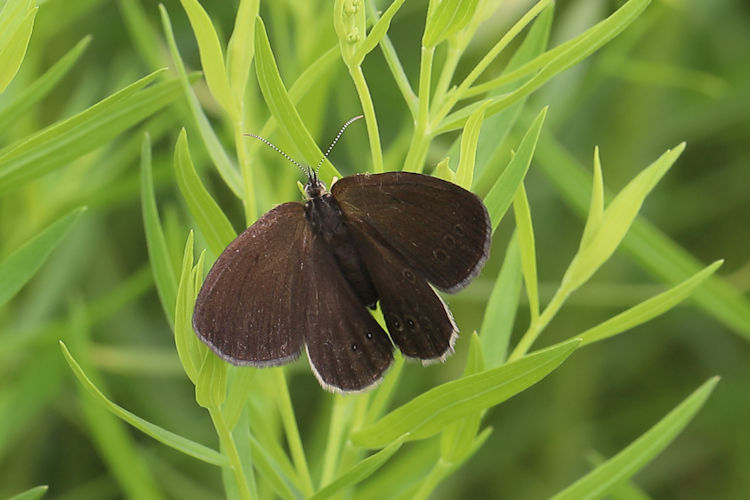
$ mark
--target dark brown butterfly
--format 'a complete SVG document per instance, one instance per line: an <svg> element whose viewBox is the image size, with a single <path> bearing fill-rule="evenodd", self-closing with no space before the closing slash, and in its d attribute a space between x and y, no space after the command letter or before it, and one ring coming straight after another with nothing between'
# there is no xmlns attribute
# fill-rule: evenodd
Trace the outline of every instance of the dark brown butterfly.
<svg viewBox="0 0 750 500"><path fill-rule="evenodd" d="M200 338L222 358L236 365L273 366L288 362L298 357L304 343L312 369L324 389L337 392L359 392L377 383L393 360L393 342L405 356L426 363L444 360L451 352L458 332L450 311L432 287L451 293L462 289L479 273L489 254L491 227L487 210L477 196L454 184L426 175L402 172L354 175L337 180L329 193L315 173L308 169L307 203L288 202L273 208L236 238L219 257L206 277L196 302L192 325ZM379 300L389 335L384 331L366 308L374 309Z"/></svg>

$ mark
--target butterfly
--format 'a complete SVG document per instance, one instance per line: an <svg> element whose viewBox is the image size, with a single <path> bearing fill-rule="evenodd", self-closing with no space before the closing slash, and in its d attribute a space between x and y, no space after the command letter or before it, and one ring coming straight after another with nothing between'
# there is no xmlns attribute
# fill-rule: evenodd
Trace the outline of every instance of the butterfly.
<svg viewBox="0 0 750 500"><path fill-rule="evenodd" d="M434 288L450 293L463 289L481 270L489 255L491 226L487 209L476 195L452 183L426 175L404 172L350 175L333 183L329 193L317 173L307 168L306 202L286 202L271 209L229 244L208 273L197 298L192 323L200 339L220 357L236 365L275 366L295 360L305 347L311 368L323 388L330 391L346 393L363 391L380 381L393 360L394 344L406 358L428 363L442 361L452 353L458 331L451 312ZM387 333L367 309L374 309L379 301Z"/></svg>

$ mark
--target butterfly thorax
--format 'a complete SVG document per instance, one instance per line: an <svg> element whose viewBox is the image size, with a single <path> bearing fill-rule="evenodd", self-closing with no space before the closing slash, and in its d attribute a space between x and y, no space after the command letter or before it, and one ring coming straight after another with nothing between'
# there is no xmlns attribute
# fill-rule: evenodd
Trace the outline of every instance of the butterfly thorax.
<svg viewBox="0 0 750 500"><path fill-rule="evenodd" d="M317 196L310 196L311 192L307 185L306 191L310 197L305 205L305 215L315 237L321 238L333 256L344 277L351 286L361 301L363 305L374 308L378 298L373 282L353 243L343 217L340 207L331 194L324 191Z"/></svg>

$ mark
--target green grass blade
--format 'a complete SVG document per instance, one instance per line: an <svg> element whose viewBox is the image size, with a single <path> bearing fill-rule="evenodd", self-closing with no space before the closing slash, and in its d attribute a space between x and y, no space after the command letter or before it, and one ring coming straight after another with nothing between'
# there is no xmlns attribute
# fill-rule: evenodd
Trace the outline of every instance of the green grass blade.
<svg viewBox="0 0 750 500"><path fill-rule="evenodd" d="M0 46L0 93L3 93L6 88L15 76L25 56L38 7L34 7L28 11L23 19L6 43Z"/></svg>
<svg viewBox="0 0 750 500"><path fill-rule="evenodd" d="M668 283L677 283L699 272L704 266L701 262L642 217L638 217L621 245L628 251L643 268ZM557 187L568 204L581 215L585 216L592 178L579 163L551 136L545 134L540 142L537 155L538 165ZM740 335L750 339L750 301L731 285L719 277L709 276L700 288L696 289L693 298L700 306L719 321Z"/></svg>
<svg viewBox="0 0 750 500"><path fill-rule="evenodd" d="M175 149L174 165L179 188L196 223L213 254L218 256L235 237L236 233L226 216L204 186L195 170L189 151L186 132L183 128L179 134Z"/></svg>
<svg viewBox="0 0 750 500"><path fill-rule="evenodd" d="M487 116L492 115L504 109L535 91L557 74L568 69L587 57L620 33L632 23L643 11L647 7L651 0L630 0L608 18L575 39L575 43L565 46L565 50L554 52L554 56L527 82L515 91L505 96L494 99L487 109ZM474 104L465 107L447 116L437 128L436 133L441 133L461 128L471 114L478 105Z"/></svg>
<svg viewBox="0 0 750 500"><path fill-rule="evenodd" d="M132 426L160 442L178 451L207 463L223 467L229 466L225 456L212 449L164 429L139 417L110 401L93 383L86 375L70 353L64 343L60 341L61 348L66 360L76 377L86 390L107 409L116 416Z"/></svg>
<svg viewBox="0 0 750 500"><path fill-rule="evenodd" d="M459 164L456 173L456 183L460 186L468 190L472 188L475 166L477 145L484 116L485 107L480 107L469 119L466 124L462 133Z"/></svg>
<svg viewBox="0 0 750 500"><path fill-rule="evenodd" d="M254 55L254 30L255 26L254 19L258 16L259 0L240 0L233 31L227 46L227 72L230 86L238 103L243 103L251 66Z"/></svg>
<svg viewBox="0 0 750 500"><path fill-rule="evenodd" d="M664 313L691 295L696 288L707 279L722 265L723 261L716 261L680 284L631 308L576 336L582 339L584 345L608 338L630 329Z"/></svg>
<svg viewBox="0 0 750 500"><path fill-rule="evenodd" d="M185 66L178 49L168 13L164 5L159 6L164 31L171 56L179 76L181 85L202 140L219 174L227 185L238 198L243 198L243 183L238 169L227 153L207 117L191 86L190 80L186 71Z"/></svg>
<svg viewBox="0 0 750 500"><path fill-rule="evenodd" d="M515 195L513 203L519 243L523 277L529 303L530 313L530 320L532 323L538 319L539 315L539 299L536 258L535 241L531 216L530 209L523 182L521 182Z"/></svg>
<svg viewBox="0 0 750 500"><path fill-rule="evenodd" d="M503 263L486 305L480 330L484 356L487 368L494 368L504 363L506 358L511 335L520 296L521 282L522 275L521 271L520 252L517 236L515 232L507 247Z"/></svg>
<svg viewBox="0 0 750 500"><path fill-rule="evenodd" d="M349 470L334 481L321 489L312 496L310 500L322 500L330 498L335 494L344 489L361 482L369 477L387 462L400 448L408 436L402 436L384 448L376 453L364 459L355 465Z"/></svg>
<svg viewBox="0 0 750 500"><path fill-rule="evenodd" d="M231 91L222 48L210 17L197 0L179 0L187 14L197 42L202 67L209 90L221 107L231 116L235 116L239 108Z"/></svg>
<svg viewBox="0 0 750 500"><path fill-rule="evenodd" d="M323 155L305 126L290 97L285 88L277 67L270 45L263 22L259 16L256 20L255 37L256 56L255 63L258 82L264 98L272 114L282 128L302 154L307 164L316 165ZM320 175L328 183L333 176L341 177L341 175L327 159L322 163Z"/></svg>
<svg viewBox="0 0 750 500"><path fill-rule="evenodd" d="M630 477L652 460L656 456L680 433L702 406L714 388L720 378L714 377L706 382L650 429L616 455L553 497L554 500L580 500L600 498L606 494L609 488L626 478Z"/></svg>
<svg viewBox="0 0 750 500"><path fill-rule="evenodd" d="M569 293L587 281L593 274L614 252L627 233L636 217L646 197L660 180L672 166L685 148L685 144L681 143L673 150L669 150L630 181L612 201L602 215L601 221L596 231L591 233L587 244L581 247L573 259L562 280L560 287Z"/></svg>
<svg viewBox="0 0 750 500"><path fill-rule="evenodd" d="M405 0L394 0L374 25L368 34L364 42L356 48L355 52L352 58L356 65L360 65L365 56L375 48L383 39L386 35L393 17L403 5Z"/></svg>
<svg viewBox="0 0 750 500"><path fill-rule="evenodd" d="M142 88L159 76L161 70L147 76L69 119L55 124L19 143L11 145L0 151L0 193L10 190L39 177L53 170L64 166L74 159L94 150L129 128L155 113L178 97L179 84L178 80L169 80L153 85L146 89Z"/></svg>
<svg viewBox="0 0 750 500"><path fill-rule="evenodd" d="M600 228L602 219L604 212L604 190L602 172L598 147L596 147L594 157L594 166L590 205L580 245L581 248L590 244L592 236Z"/></svg>
<svg viewBox="0 0 750 500"><path fill-rule="evenodd" d="M31 109L51 91L68 72L78 60L91 41L91 36L86 36L39 78L18 92L12 101L7 101L0 103L0 126L6 127Z"/></svg>
<svg viewBox="0 0 750 500"><path fill-rule="evenodd" d="M82 207L71 212L50 225L26 243L9 254L0 264L0 307L9 301L33 276L39 269L54 249L60 244L67 233L86 209Z"/></svg>
<svg viewBox="0 0 750 500"><path fill-rule="evenodd" d="M422 45L426 47L433 47L456 33L465 27L471 20L477 8L478 0L443 0L433 8L426 22L424 33L422 40Z"/></svg>
<svg viewBox="0 0 750 500"><path fill-rule="evenodd" d="M37 486L18 494L11 497L7 500L37 500L40 498L42 498L49 488L46 484L41 486Z"/></svg>
<svg viewBox="0 0 750 500"><path fill-rule="evenodd" d="M544 107L538 115L523 137L519 145L518 150L506 168L496 181L485 197L484 201L491 219L493 232L497 227L508 209L519 186L522 182L530 165L548 108Z"/></svg>
<svg viewBox="0 0 750 500"><path fill-rule="evenodd" d="M376 448L385 446L404 434L410 433L408 440L420 439L428 437L442 431L446 425L458 419L498 404L536 383L562 363L576 348L581 341L576 339L531 354L514 362L464 378L443 384L424 393L386 415L373 424L365 427L351 435L351 439L354 443L367 448Z"/></svg>
<svg viewBox="0 0 750 500"><path fill-rule="evenodd" d="M192 316L196 294L195 280L197 272L193 270L193 235L192 230L188 236L184 251L182 268L176 294L176 302L174 312L174 331L177 353L184 370L193 384L197 383L201 366L206 356L207 347L200 342L192 328Z"/></svg>
<svg viewBox="0 0 750 500"><path fill-rule="evenodd" d="M171 325L174 325L174 308L177 292L177 280L175 271L162 227L156 203L152 177L151 146L149 137L146 133L142 144L141 161L141 195L142 213L147 247L155 283L160 300L166 316Z"/></svg>

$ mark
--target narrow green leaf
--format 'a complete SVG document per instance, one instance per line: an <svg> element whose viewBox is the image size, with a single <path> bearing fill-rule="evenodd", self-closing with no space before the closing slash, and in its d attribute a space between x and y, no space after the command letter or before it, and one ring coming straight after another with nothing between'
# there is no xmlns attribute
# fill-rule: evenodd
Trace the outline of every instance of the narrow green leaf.
<svg viewBox="0 0 750 500"><path fill-rule="evenodd" d="M282 498L290 500L300 500L304 498L297 488L288 476L284 473L284 469L274 458L247 429L243 429L244 432L248 432L249 435L252 457L254 461L253 466L257 468L259 475L264 478L275 492L279 494Z"/></svg>
<svg viewBox="0 0 750 500"><path fill-rule="evenodd" d="M455 173L451 170L449 166L450 162L450 157L446 157L438 163L432 173L433 176L440 178L449 182L456 183L457 178Z"/></svg>
<svg viewBox="0 0 750 500"><path fill-rule="evenodd" d="M67 233L85 210L84 206L75 210L57 220L20 247L8 255L0 264L0 307L9 301L33 276L39 269L54 249L60 244Z"/></svg>
<svg viewBox="0 0 750 500"><path fill-rule="evenodd" d="M592 236L600 227L604 211L604 191L602 173L598 147L596 146L594 156L594 166L592 186L590 206L579 249L591 243Z"/></svg>
<svg viewBox="0 0 750 500"><path fill-rule="evenodd" d="M168 80L154 85L146 89L141 89L160 75L160 70L145 77L69 119L57 123L26 139L0 150L0 193L10 190L67 164L71 161L95 149L172 102L178 95L179 82L175 80Z"/></svg>
<svg viewBox="0 0 750 500"><path fill-rule="evenodd" d="M166 430L139 417L112 402L92 383L72 356L63 342L59 341L64 356L76 377L86 390L116 416L132 426L160 442L178 451L207 463L223 467L228 467L228 461L225 456L212 449Z"/></svg>
<svg viewBox="0 0 750 500"><path fill-rule="evenodd" d="M246 88L254 53L254 19L258 14L259 0L240 0L233 31L227 46L227 69L230 86L234 93L235 101L242 106L244 102Z"/></svg>
<svg viewBox="0 0 750 500"><path fill-rule="evenodd" d="M36 500L43 497L50 487L46 485L35 487L13 496L7 500Z"/></svg>
<svg viewBox="0 0 750 500"><path fill-rule="evenodd" d="M713 263L683 282L666 291L643 302L623 312L584 332L576 337L582 339L584 345L608 338L630 329L664 313L684 300L702 283L709 277L722 265L723 261L719 260Z"/></svg>
<svg viewBox="0 0 750 500"><path fill-rule="evenodd" d="M573 66L590 55L625 29L639 16L652 0L630 0L609 17L570 42L550 51L551 57L547 53L543 54L545 64L534 76L515 91L493 100L487 109L487 116L493 115L532 93L557 74ZM434 133L442 133L461 128L468 118L478 105L473 103L447 116L436 129ZM498 85L508 81L497 81ZM467 90L465 97L470 94Z"/></svg>
<svg viewBox="0 0 750 500"><path fill-rule="evenodd" d="M381 450L356 464L349 470L334 481L321 489L310 498L316 500L321 500L330 498L335 494L343 489L354 485L369 477L391 458L400 448L406 439L406 435L400 437Z"/></svg>
<svg viewBox="0 0 750 500"><path fill-rule="evenodd" d="M175 149L174 165L179 188L185 199L191 214L195 220L209 247L214 255L219 255L237 235L226 216L204 186L195 170L189 151L186 132L184 127L179 134Z"/></svg>
<svg viewBox="0 0 750 500"><path fill-rule="evenodd" d="M603 214L601 222L596 231L592 233L586 246L582 246L573 259L562 280L560 287L568 293L576 289L590 278L593 274L613 253L624 237L635 219L646 197L659 181L671 167L686 147L683 142L673 150L669 150L626 185L622 190L612 201Z"/></svg>
<svg viewBox="0 0 750 500"><path fill-rule="evenodd" d="M554 500L579 500L600 498L607 494L608 489L619 482L630 477L652 460L679 434L703 405L718 381L719 377L713 377L706 382L650 429L616 455L553 497Z"/></svg>
<svg viewBox="0 0 750 500"><path fill-rule="evenodd" d="M207 347L199 341L192 327L192 317L196 294L195 278L198 273L193 267L193 235L192 230L188 236L184 251L182 267L180 278L176 293L176 302L174 314L174 331L177 353L183 368L191 381L196 384L198 379L200 368L207 354Z"/></svg>
<svg viewBox="0 0 750 500"><path fill-rule="evenodd" d="M367 426L354 433L351 438L354 443L367 448L376 448L385 446L406 433L411 433L406 440L422 439L438 433L448 424L458 419L498 404L536 383L562 363L580 344L580 340L576 339L531 354L518 360L490 370L443 384L424 393L386 415L373 424Z"/></svg>
<svg viewBox="0 0 750 500"><path fill-rule="evenodd" d="M225 64L222 48L215 29L209 16L197 0L179 0L187 14L197 42L203 71L208 86L213 96L226 113L233 117L236 115L238 107L231 90Z"/></svg>
<svg viewBox="0 0 750 500"><path fill-rule="evenodd" d="M383 39L386 35L393 17L403 4L405 0L394 0L389 6L379 19L373 26L363 43L358 46L352 57L353 63L357 65L361 64L365 56L371 52Z"/></svg>
<svg viewBox="0 0 750 500"><path fill-rule="evenodd" d="M484 116L485 111L485 107L480 107L471 116L464 127L461 140L460 155L459 163L456 174L456 178L458 185L468 190L471 189L473 182L477 145Z"/></svg>
<svg viewBox="0 0 750 500"><path fill-rule="evenodd" d="M0 93L2 93L15 76L25 56L38 7L34 7L26 15L6 44L0 46L0 73Z"/></svg>
<svg viewBox="0 0 750 500"><path fill-rule="evenodd" d="M638 217L621 245L631 255L640 266L652 274L669 283L677 283L700 271L705 265L641 216ZM586 213L586 201L590 193L591 177L572 155L550 136L546 134L540 142L537 155L539 167L543 169L546 176L551 179L568 204L583 217ZM693 297L700 306L724 325L750 340L750 300L728 282L717 276L710 276L705 280L704 285L695 290Z"/></svg>
<svg viewBox="0 0 750 500"><path fill-rule="evenodd" d="M456 33L467 25L473 16L477 8L478 0L443 0L433 8L427 20L422 41L422 45L426 47L433 47Z"/></svg>
<svg viewBox="0 0 750 500"><path fill-rule="evenodd" d="M519 186L522 182L530 165L548 108L543 108L525 134L520 143L517 152L484 198L484 202L487 207L492 223L493 232L508 209Z"/></svg>
<svg viewBox="0 0 750 500"><path fill-rule="evenodd" d="M40 77L30 84L26 86L15 95L13 99L0 102L0 127L7 127L34 106L46 96L68 72L77 61L91 41L91 36L86 36L81 40L67 53Z"/></svg>
<svg viewBox="0 0 750 500"><path fill-rule="evenodd" d="M200 369L195 385L196 397L196 402L201 406L205 408L215 408L222 404L226 398L226 372L227 364L210 350L205 357Z"/></svg>
<svg viewBox="0 0 750 500"><path fill-rule="evenodd" d="M506 138L517 122L526 103L526 99L522 99L507 109L492 116L485 116L477 148L477 163L474 186L476 192L488 192L494 182L507 165L496 159L499 155L504 155L504 149L503 144ZM504 72L511 71L543 52L547 46L552 24L555 4L551 4L535 19L519 48L515 51ZM524 79L498 87L488 94L489 98L514 90L524 83Z"/></svg>
<svg viewBox="0 0 750 500"><path fill-rule="evenodd" d="M269 109L283 130L290 138L303 155L308 164L315 165L324 156L308 131L287 92L279 73L262 20L258 16L256 20L255 35L256 54L255 63L258 81L266 103ZM342 176L326 158L321 167L321 177L328 183L333 176L340 177Z"/></svg>
<svg viewBox="0 0 750 500"><path fill-rule="evenodd" d="M503 364L507 356L507 352L520 296L521 282L521 272L520 253L517 234L515 231L507 247L503 263L486 306L480 330L484 356L488 368L494 368Z"/></svg>
<svg viewBox="0 0 750 500"><path fill-rule="evenodd" d="M535 241L531 216L530 209L523 182L521 182L515 195L513 203L518 236L523 276L529 302L531 322L534 322L539 316L539 299L537 273L535 246Z"/></svg>
<svg viewBox="0 0 750 500"><path fill-rule="evenodd" d="M219 174L227 185L238 198L243 198L243 183L238 169L227 153L208 119L205 114L201 105L192 89L190 81L176 43L169 16L164 5L159 6L164 31L172 59L178 72L181 85L202 140Z"/></svg>
<svg viewBox="0 0 750 500"><path fill-rule="evenodd" d="M145 234L149 258L158 294L166 316L170 324L174 325L174 309L177 292L177 280L164 233L159 216L155 196L152 176L151 147L149 135L145 133L141 153L141 200Z"/></svg>
<svg viewBox="0 0 750 500"><path fill-rule="evenodd" d="M483 410L479 410L473 414L446 426L441 435L440 454L442 460L452 464L462 462L472 448L475 439L480 425ZM475 331L471 337L466 364L463 376L465 377L484 371L484 361L481 340Z"/></svg>

